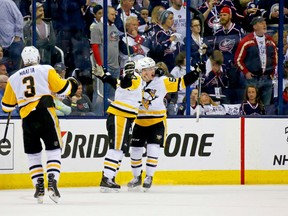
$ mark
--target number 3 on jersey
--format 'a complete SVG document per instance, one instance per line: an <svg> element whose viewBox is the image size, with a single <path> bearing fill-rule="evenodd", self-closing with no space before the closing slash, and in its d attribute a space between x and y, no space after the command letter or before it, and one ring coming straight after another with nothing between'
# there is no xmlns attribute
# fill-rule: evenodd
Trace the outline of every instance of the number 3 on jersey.
<svg viewBox="0 0 288 216"><path fill-rule="evenodd" d="M35 85L34 78L31 76L27 76L29 77L25 77L22 81L23 84L26 85L26 91L24 93L25 97L29 98L30 97L34 97L36 92L35 89Z"/></svg>

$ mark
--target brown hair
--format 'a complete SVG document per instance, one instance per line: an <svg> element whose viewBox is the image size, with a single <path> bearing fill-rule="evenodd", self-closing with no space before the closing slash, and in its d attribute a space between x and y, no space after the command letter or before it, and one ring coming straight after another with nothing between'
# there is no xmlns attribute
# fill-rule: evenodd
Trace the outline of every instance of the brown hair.
<svg viewBox="0 0 288 216"><path fill-rule="evenodd" d="M224 57L221 51L219 50L214 50L211 55L210 58L210 60L215 62L216 64L221 65L223 64L224 58Z"/></svg>
<svg viewBox="0 0 288 216"><path fill-rule="evenodd" d="M247 85L245 91L244 97L244 101L249 101L248 93L248 89L250 88L254 88L256 91L256 99L255 99L259 106L261 110L265 107L264 106L260 98L260 96L259 89L254 85Z"/></svg>
<svg viewBox="0 0 288 216"><path fill-rule="evenodd" d="M179 67L183 65L184 64L184 60L186 57L186 52L181 52L176 56L175 61L176 66L180 66Z"/></svg>
<svg viewBox="0 0 288 216"><path fill-rule="evenodd" d="M172 76L169 72L167 65L163 62L157 62L156 65L156 67L163 69L165 73L163 75L167 76L168 77L172 77Z"/></svg>

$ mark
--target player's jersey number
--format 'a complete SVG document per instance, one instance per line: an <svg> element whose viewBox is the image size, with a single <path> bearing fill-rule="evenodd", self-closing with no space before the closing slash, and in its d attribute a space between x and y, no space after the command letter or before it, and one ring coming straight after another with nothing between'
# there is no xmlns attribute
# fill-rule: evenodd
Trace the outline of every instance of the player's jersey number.
<svg viewBox="0 0 288 216"><path fill-rule="evenodd" d="M25 97L29 98L30 97L34 97L36 93L35 88L35 84L33 76L27 76L29 77L25 77L22 81L25 86L26 84L26 90L24 92Z"/></svg>

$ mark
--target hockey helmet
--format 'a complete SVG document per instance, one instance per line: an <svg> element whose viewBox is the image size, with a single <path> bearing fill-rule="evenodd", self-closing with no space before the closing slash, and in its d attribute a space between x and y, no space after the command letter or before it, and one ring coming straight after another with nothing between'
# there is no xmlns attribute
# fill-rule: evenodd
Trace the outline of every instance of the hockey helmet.
<svg viewBox="0 0 288 216"><path fill-rule="evenodd" d="M37 48L33 46L26 46L22 51L21 55L24 65L28 65L39 64L40 62L40 56L39 52Z"/></svg>
<svg viewBox="0 0 288 216"><path fill-rule="evenodd" d="M148 57L144 57L143 59L138 60L137 65L137 67L140 67L138 68L141 72L142 69L149 68L155 68L156 64L154 60L152 58Z"/></svg>

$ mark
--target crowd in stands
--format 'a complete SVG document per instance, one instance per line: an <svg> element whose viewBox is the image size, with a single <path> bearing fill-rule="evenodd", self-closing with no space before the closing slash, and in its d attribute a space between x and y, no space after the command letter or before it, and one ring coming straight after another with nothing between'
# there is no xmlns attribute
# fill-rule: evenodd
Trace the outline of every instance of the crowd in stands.
<svg viewBox="0 0 288 216"><path fill-rule="evenodd" d="M270 106L276 106L278 95L278 40L279 0L191 0L191 5L187 5L185 0L108 0L107 17L107 44L104 43L103 24L103 0L37 0L35 13L36 17L33 23L33 8L30 0L0 0L0 92L6 89L1 83L21 67L21 52L24 46L35 44L40 52L42 64L53 65L61 77L76 76L81 83L74 98L58 98L55 94L55 103L59 109L59 115L79 115L102 116L105 112L103 106L103 96L105 92L111 102L114 98L114 89L108 86L104 87L91 72L94 64L104 65L104 48L107 49L107 69L113 77L118 78L121 74L125 62L129 59L136 61L146 56L153 58L165 72L165 75L177 78L186 73L186 48L190 47L190 57L191 70L202 61L206 66L206 70L201 79L191 85L187 92L190 97L190 105L186 105L186 90L167 95L165 99L168 115L186 115L190 106L190 115L195 115L198 111L202 115L255 115L276 114L275 108L270 114ZM283 92L282 96L284 105L288 105L288 1L284 1L284 22L283 53L284 59ZM202 14L191 14L191 20L186 19L186 7L192 7ZM191 35L186 35L186 25L190 25ZM201 92L197 91L201 84Z"/></svg>

